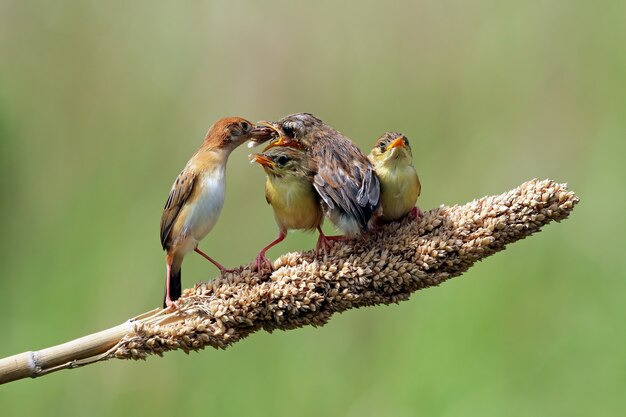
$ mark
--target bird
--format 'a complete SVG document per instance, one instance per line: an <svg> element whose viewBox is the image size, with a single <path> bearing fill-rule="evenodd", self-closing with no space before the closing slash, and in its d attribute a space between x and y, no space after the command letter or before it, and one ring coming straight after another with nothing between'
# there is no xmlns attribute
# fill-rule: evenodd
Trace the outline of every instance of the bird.
<svg viewBox="0 0 626 417"><path fill-rule="evenodd" d="M222 275L229 271L198 248L198 243L209 233L216 223L223 207L225 192L225 170L229 155L235 148L247 140L262 139L267 132L267 127L258 128L250 122L240 117L231 117L218 120L210 128L202 144L177 177L171 189L164 208L160 224L160 238L162 246L166 253L167 278L163 307L167 307L180 297L182 292L181 267L184 256L193 250L214 264L220 271Z"/></svg>
<svg viewBox="0 0 626 417"><path fill-rule="evenodd" d="M310 113L294 113L274 122L259 122L259 125L271 126L276 132L272 135L266 134L263 138L272 137L273 139L263 152L275 147L289 147L305 152L310 160L310 166L313 172L313 186L319 195L324 213L336 227L342 231L345 236L336 237L332 236L321 237L324 249L333 240L345 238L355 238L361 236L373 227L376 219L380 214L380 184L370 161L351 140Z"/></svg>
<svg viewBox="0 0 626 417"><path fill-rule="evenodd" d="M269 249L284 240L289 230L299 230L312 231L317 229L323 237L321 227L324 217L320 202L320 198L313 186L312 180L313 176L306 153L299 150L287 147L275 147L261 154L251 154L250 159L262 166L267 175L265 186L265 193L266 201L272 206L275 219L279 229L279 234L277 238L262 249L256 259L256 265L257 271L261 272L266 264L272 271L272 265L265 255Z"/></svg>
<svg viewBox="0 0 626 417"><path fill-rule="evenodd" d="M420 195L421 185L418 175L413 165L412 152L409 141L405 135L397 132L387 132L378 138L368 157L372 164L380 182L382 213L380 221L384 223L398 220L411 213L414 218L418 218L422 216L421 210L415 206L417 199Z"/></svg>

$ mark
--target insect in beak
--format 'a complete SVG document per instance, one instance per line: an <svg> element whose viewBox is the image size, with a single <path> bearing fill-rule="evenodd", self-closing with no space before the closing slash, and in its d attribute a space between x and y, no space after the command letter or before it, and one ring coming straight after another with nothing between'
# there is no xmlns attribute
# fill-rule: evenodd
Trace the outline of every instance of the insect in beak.
<svg viewBox="0 0 626 417"><path fill-rule="evenodd" d="M276 136L280 137L280 133L277 128L268 122L260 121L250 132L250 142L248 143L248 147L251 148L269 140Z"/></svg>

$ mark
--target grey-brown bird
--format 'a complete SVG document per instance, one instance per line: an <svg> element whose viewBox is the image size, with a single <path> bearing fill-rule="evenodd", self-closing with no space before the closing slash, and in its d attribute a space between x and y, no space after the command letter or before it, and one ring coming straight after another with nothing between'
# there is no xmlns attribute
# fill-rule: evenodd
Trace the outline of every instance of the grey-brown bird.
<svg viewBox="0 0 626 417"><path fill-rule="evenodd" d="M387 132L378 138L368 157L374 166L375 171L379 179L381 188L381 204L383 212L380 219L384 222L396 221L411 213L414 218L421 217L422 213L415 205L421 191L421 186L419 178L413 164L413 158L410 144L405 135L397 132Z"/></svg>
<svg viewBox="0 0 626 417"><path fill-rule="evenodd" d="M186 254L195 251L214 264L222 274L229 270L198 249L198 243L209 233L216 223L224 203L225 189L225 170L229 155L237 146L250 139L263 139L267 134L267 128L257 129L248 121L239 117L231 117L219 120L210 128L201 147L191 158L178 176L173 185L163 211L160 228L160 239L166 254L167 274L164 307L168 306L180 297L182 292L181 273L181 265Z"/></svg>
<svg viewBox="0 0 626 417"><path fill-rule="evenodd" d="M380 187L378 179L369 160L351 140L310 113L295 113L270 124L278 133L266 150L279 146L286 146L304 151L311 160L310 165L313 172L313 185L320 197L325 214L347 237L354 238L365 232L380 213Z"/></svg>

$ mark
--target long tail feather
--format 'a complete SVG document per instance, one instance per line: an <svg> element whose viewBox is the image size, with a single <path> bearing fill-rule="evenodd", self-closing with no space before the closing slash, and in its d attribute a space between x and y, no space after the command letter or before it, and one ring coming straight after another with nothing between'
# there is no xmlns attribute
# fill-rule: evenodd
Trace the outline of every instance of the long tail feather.
<svg viewBox="0 0 626 417"><path fill-rule="evenodd" d="M180 266L176 267L172 267L168 264L167 278L164 298L163 305L164 308L167 307L167 302L168 294L171 301L177 300L182 294L182 285L181 272L182 270Z"/></svg>

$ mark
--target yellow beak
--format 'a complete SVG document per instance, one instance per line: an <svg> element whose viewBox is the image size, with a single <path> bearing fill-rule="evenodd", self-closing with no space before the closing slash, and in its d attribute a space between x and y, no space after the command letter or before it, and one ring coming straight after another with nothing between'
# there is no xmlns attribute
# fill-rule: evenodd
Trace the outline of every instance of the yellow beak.
<svg viewBox="0 0 626 417"><path fill-rule="evenodd" d="M406 145L406 143L404 137L400 136L392 141L386 148L386 151L388 151L394 148L401 147L405 147Z"/></svg>

